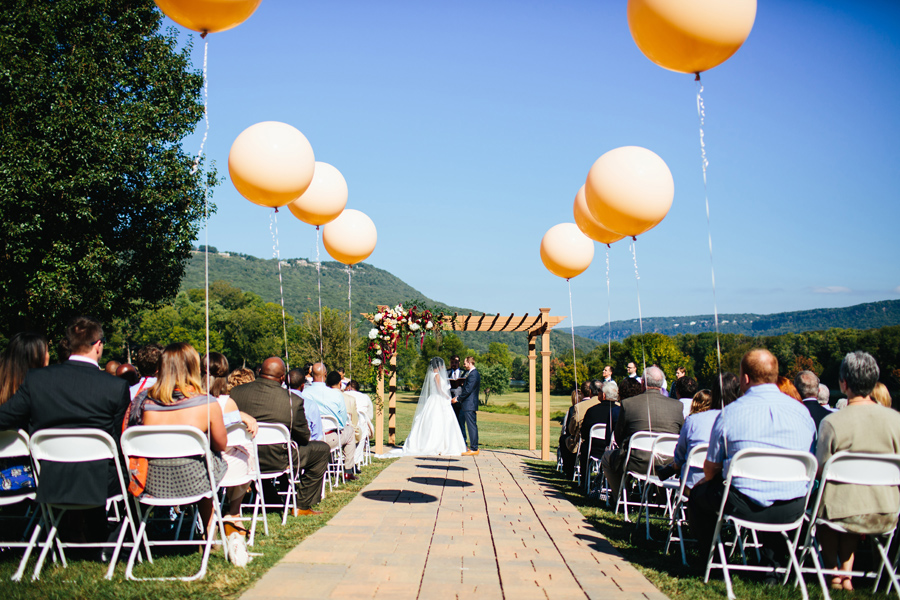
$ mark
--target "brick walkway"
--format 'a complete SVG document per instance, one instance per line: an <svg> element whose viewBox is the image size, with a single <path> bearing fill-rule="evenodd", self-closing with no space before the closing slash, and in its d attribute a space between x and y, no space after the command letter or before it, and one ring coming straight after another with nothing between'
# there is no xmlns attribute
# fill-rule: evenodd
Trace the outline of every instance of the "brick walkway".
<svg viewBox="0 0 900 600"><path fill-rule="evenodd" d="M584 521L577 509L531 473L524 461L537 455L526 451L482 451L478 457L440 458L402 458L387 468L330 522L300 544L241 597L245 600L269 598L422 600L460 598L517 600L590 598L665 600L663 596Z"/></svg>

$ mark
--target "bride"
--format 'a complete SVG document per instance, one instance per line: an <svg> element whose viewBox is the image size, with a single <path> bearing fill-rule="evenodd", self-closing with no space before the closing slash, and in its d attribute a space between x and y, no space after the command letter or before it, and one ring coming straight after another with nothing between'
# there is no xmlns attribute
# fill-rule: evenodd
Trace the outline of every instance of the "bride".
<svg viewBox="0 0 900 600"><path fill-rule="evenodd" d="M466 451L466 445L461 433L457 417L451 405L450 387L444 361L441 357L436 357L431 360L429 369L426 375L410 432L404 443L402 455L444 455L457 456Z"/></svg>

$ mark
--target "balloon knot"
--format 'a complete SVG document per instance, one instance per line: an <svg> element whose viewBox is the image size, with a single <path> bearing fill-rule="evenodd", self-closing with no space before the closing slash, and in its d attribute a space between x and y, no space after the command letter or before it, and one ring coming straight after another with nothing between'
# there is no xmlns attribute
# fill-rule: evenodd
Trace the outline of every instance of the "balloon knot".
<svg viewBox="0 0 900 600"><path fill-rule="evenodd" d="M278 210L278 207L274 207L274 212L276 213L280 212Z"/></svg>
<svg viewBox="0 0 900 600"><path fill-rule="evenodd" d="M695 72L695 81L701 81L700 72Z"/></svg>
<svg viewBox="0 0 900 600"><path fill-rule="evenodd" d="M205 39L209 32L208 30L205 30L201 32L201 39Z"/></svg>
<svg viewBox="0 0 900 600"><path fill-rule="evenodd" d="M632 236L632 239L635 243L636 241L636 236Z"/></svg>
<svg viewBox="0 0 900 600"><path fill-rule="evenodd" d="M611 245L608 243L606 244L608 249L611 249Z"/></svg>

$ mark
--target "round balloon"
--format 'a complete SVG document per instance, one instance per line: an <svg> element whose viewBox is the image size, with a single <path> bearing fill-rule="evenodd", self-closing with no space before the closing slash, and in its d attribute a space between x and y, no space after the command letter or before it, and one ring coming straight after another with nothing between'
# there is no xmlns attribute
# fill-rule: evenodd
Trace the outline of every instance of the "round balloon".
<svg viewBox="0 0 900 600"><path fill-rule="evenodd" d="M294 216L306 223L317 226L326 224L339 216L346 206L348 195L348 188L344 178L338 169L327 163L315 161L315 172L309 188L298 198L290 203L288 207Z"/></svg>
<svg viewBox="0 0 900 600"><path fill-rule="evenodd" d="M575 222L579 229L587 236L595 241L605 244L611 244L622 239L624 235L618 234L603 227L591 214L588 208L584 193L584 186L582 186L577 193L575 198L573 211Z"/></svg>
<svg viewBox="0 0 900 600"><path fill-rule="evenodd" d="M670 171L665 162L655 153L642 147L628 146L612 150L599 157L589 171L584 188L586 204L591 215L603 228L627 236L636 236L653 228L665 217L671 207L674 196L674 182Z"/></svg>
<svg viewBox="0 0 900 600"><path fill-rule="evenodd" d="M629 0L627 7L628 24L633 38L640 50L653 62L669 70L685 73L697 73L711 69L731 57L747 39L754 24L757 6L757 0Z"/></svg>
<svg viewBox="0 0 900 600"><path fill-rule="evenodd" d="M252 202L263 206L278 207L289 203L301 196L309 187L315 171L315 160L313 150L307 139L299 130L285 123L270 121L256 124L244 130L234 141L229 154L228 167L232 182L239 193Z"/></svg>
<svg viewBox="0 0 900 600"><path fill-rule="evenodd" d="M262 0L154 0L161 11L174 21L187 28L202 33L211 33L223 31L233 28L242 23L253 14Z"/></svg>
<svg viewBox="0 0 900 600"><path fill-rule="evenodd" d="M541 241L540 254L543 263L548 270L555 275L567 279L577 276L590 266L594 253L594 244L574 223L561 223L548 230Z"/></svg>
<svg viewBox="0 0 900 600"><path fill-rule="evenodd" d="M345 209L338 217L324 226L323 231L323 242L328 253L336 260L347 265L354 265L368 258L374 250L377 242L377 230L372 220L366 215L360 211L352 209Z"/></svg>

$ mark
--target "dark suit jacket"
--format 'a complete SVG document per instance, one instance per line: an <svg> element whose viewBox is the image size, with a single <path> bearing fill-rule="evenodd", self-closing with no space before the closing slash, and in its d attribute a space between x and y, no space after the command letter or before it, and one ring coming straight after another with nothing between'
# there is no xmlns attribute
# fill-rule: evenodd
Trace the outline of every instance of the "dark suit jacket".
<svg viewBox="0 0 900 600"><path fill-rule="evenodd" d="M252 416L258 421L264 423L281 423L289 429L292 440L298 444L298 453L293 456L295 470L305 467L308 456L307 447L310 440L310 431L304 408L303 398L282 387L280 383L260 377L252 382L235 387L230 395L240 410ZM288 464L287 446L268 445L259 447L259 456L260 466L263 471L271 472L285 469Z"/></svg>
<svg viewBox="0 0 900 600"><path fill-rule="evenodd" d="M679 434L683 423L683 404L678 400L666 397L657 390L651 389L639 395L621 401L621 409L615 429L615 437L620 447L618 460L624 461L630 439L635 432L644 431ZM646 472L649 456L645 451L633 454L627 469L639 472Z"/></svg>
<svg viewBox="0 0 900 600"><path fill-rule="evenodd" d="M104 431L114 438L118 449L123 417L130 402L129 388L125 380L112 376L90 363L70 360L65 363L29 371L16 394L0 407L0 430L23 428L31 434L44 429L61 428L96 428ZM42 461L37 496L38 502L104 505L109 492L119 493L119 482L112 461L93 461L82 463L58 463Z"/></svg>
<svg viewBox="0 0 900 600"><path fill-rule="evenodd" d="M606 435L604 441L596 440L591 444L591 455L598 457L602 456L603 452L609 444L619 416L620 408L615 402L602 401L587 410L582 421L581 432L581 437L583 446L582 450L586 457L591 427L596 424L607 424Z"/></svg>
<svg viewBox="0 0 900 600"><path fill-rule="evenodd" d="M462 411L477 411L479 403L480 375L477 368L473 368L467 375L463 384L457 400Z"/></svg>
<svg viewBox="0 0 900 600"><path fill-rule="evenodd" d="M831 411L819 404L817 399L807 399L802 401L805 407L806 407L815 423L816 432L818 432L819 425L823 418L831 414Z"/></svg>

